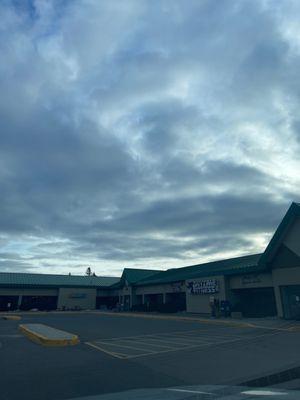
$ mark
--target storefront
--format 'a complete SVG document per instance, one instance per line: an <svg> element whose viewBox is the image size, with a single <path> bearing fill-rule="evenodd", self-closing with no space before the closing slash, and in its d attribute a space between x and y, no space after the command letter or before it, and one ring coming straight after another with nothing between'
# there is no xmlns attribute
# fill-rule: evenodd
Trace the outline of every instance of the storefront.
<svg viewBox="0 0 300 400"><path fill-rule="evenodd" d="M13 296L9 295L1 295L0 298L0 311L7 311L14 310L18 309L18 300L19 296L17 295Z"/></svg>
<svg viewBox="0 0 300 400"><path fill-rule="evenodd" d="M0 273L0 311L25 310L23 311L34 310L48 311L57 309L62 310L73 310L96 309L97 294L106 295L109 303L113 301L111 298L111 289L108 293L107 288L119 281L119 278L109 277L98 277L44 274L4 273Z"/></svg>
<svg viewBox="0 0 300 400"><path fill-rule="evenodd" d="M209 315L217 309L226 306L246 317L266 317L277 316L281 318L292 319L300 319L300 205L293 202L263 253L216 261L162 271L144 269L124 268L121 278L59 275L0 273L0 310L25 309L76 309L117 308L129 311L187 312Z"/></svg>
<svg viewBox="0 0 300 400"><path fill-rule="evenodd" d="M287 286L280 286L282 301L283 314L286 319L295 319L300 320L300 285L291 285Z"/></svg>

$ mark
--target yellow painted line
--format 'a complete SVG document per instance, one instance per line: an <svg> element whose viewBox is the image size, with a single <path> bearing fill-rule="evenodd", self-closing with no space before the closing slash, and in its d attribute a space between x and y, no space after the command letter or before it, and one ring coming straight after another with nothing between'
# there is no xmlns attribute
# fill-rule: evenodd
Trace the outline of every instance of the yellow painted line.
<svg viewBox="0 0 300 400"><path fill-rule="evenodd" d="M17 315L6 315L2 316L2 319L7 320L20 320L21 318L21 316Z"/></svg>
<svg viewBox="0 0 300 400"><path fill-rule="evenodd" d="M180 321L195 322L209 324L222 325L226 325L230 327L243 328L253 328L270 330L279 331L291 331L293 328L281 327L276 327L260 325L255 323L249 322L240 322L232 320L226 320L210 319L198 317L190 317L163 315L149 314L143 313L115 312L117 313L101 311L101 312L92 311L89 313L99 315L97 316L106 315L120 317L130 317L139 318L154 319L169 320ZM295 330L300 329L300 325L299 328L295 326Z"/></svg>
<svg viewBox="0 0 300 400"><path fill-rule="evenodd" d="M300 330L300 326L292 326L286 329L287 330L290 332L299 332Z"/></svg>
<svg viewBox="0 0 300 400"><path fill-rule="evenodd" d="M53 315L51 314L60 315L80 315L95 314L99 314L100 312L95 310L93 311L84 311L86 310L78 311L64 311L52 310L50 311L18 311L18 315L19 314L23 316L32 315ZM4 311L0 311L0 316L3 315L7 314L8 313Z"/></svg>
<svg viewBox="0 0 300 400"><path fill-rule="evenodd" d="M151 319L172 320L177 321L198 322L212 324L217 324L226 325L234 327L254 327L253 323L244 322L240 322L220 320L215 319L211 320L210 319L190 317L174 316L166 316L150 314L141 313L141 314L137 313L133 313L123 312L117 313L101 311L102 312L92 312L92 313L100 316L105 315L121 317L127 317L142 318Z"/></svg>
<svg viewBox="0 0 300 400"><path fill-rule="evenodd" d="M30 311L21 312L20 315L46 315L53 314L64 315L68 314L72 315L79 314L83 315L86 314L92 314L100 316L104 315L122 317L127 317L143 318L154 319L169 320L180 321L195 322L209 324L222 325L226 325L230 327L243 328L253 328L270 330L287 331L296 331L300 330L300 325L298 328L297 326L288 328L286 327L278 327L266 326L253 323L249 322L240 322L232 320L226 320L210 319L198 317L162 315L149 314L143 313L115 312L95 311L97 310L85 311L86 310L78 311L37 311L36 312ZM6 312L0 312L0 315L4 315Z"/></svg>
<svg viewBox="0 0 300 400"><path fill-rule="evenodd" d="M279 331L288 332L292 331L293 327L288 327L290 326L284 327L274 327L259 325L253 324L249 324L249 327L252 328L263 329L268 330L272 330ZM300 330L300 327L299 328Z"/></svg>
<svg viewBox="0 0 300 400"><path fill-rule="evenodd" d="M136 356L131 356L127 354L121 353L112 352L105 349L90 342L85 342L85 344L98 350L116 358L122 359L126 359L133 358L138 357ZM151 352L153 353L145 353L138 355L139 356L146 356L152 354L158 354L155 352L156 353Z"/></svg>
<svg viewBox="0 0 300 400"><path fill-rule="evenodd" d="M122 356L122 353L119 353L111 352L96 345L90 342L85 342L85 344L98 350L112 356L117 358L122 359L126 358L126 355Z"/></svg>
<svg viewBox="0 0 300 400"><path fill-rule="evenodd" d="M79 343L79 339L77 335L73 335L71 339L52 339L41 334L33 331L24 325L20 324L19 326L19 330L27 337L34 342L45 346L62 346L75 345Z"/></svg>

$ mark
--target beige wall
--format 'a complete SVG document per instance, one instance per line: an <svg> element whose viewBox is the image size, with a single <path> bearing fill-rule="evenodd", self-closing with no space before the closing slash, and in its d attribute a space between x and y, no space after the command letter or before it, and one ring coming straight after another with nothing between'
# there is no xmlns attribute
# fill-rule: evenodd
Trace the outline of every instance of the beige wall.
<svg viewBox="0 0 300 400"><path fill-rule="evenodd" d="M240 289L266 287L272 287L273 285L273 281L271 271L270 273L252 274L239 275L235 276L231 276L229 280L229 285L230 289Z"/></svg>
<svg viewBox="0 0 300 400"><path fill-rule="evenodd" d="M283 317L283 310L281 294L280 290L280 286L296 285L300 285L300 267L294 267L290 268L283 264L278 268L274 268L272 271L272 278L273 282L277 308L279 317ZM287 233L282 242L295 253L300 256L300 218L297 218ZM276 254L275 257L276 260Z"/></svg>
<svg viewBox="0 0 300 400"><path fill-rule="evenodd" d="M60 308L64 307L69 308L92 309L95 309L96 305L96 289L92 288L60 288L59 291L58 306L56 307ZM85 298L80 298L72 297L72 295L76 295L85 294Z"/></svg>
<svg viewBox="0 0 300 400"><path fill-rule="evenodd" d="M211 296L213 296L221 301L227 299L226 292L225 280L224 276L209 276L204 278L195 279L191 280L197 282L209 279L215 279L219 281L219 292L212 294L191 294L187 292L186 294L187 312L200 313L211 313L210 303L209 301ZM190 280L186 281L189 282Z"/></svg>
<svg viewBox="0 0 300 400"><path fill-rule="evenodd" d="M113 296L113 294L114 296L113 291L106 289L97 289L97 293L96 291L97 296L104 296L102 297L109 296Z"/></svg>
<svg viewBox="0 0 300 400"><path fill-rule="evenodd" d="M97 296L104 296L102 297L109 296L118 296L119 294L119 290L100 289L97 289Z"/></svg>
<svg viewBox="0 0 300 400"><path fill-rule="evenodd" d="M177 283L175 284L154 285L148 286L139 286L135 289L135 293L136 295L145 294L153 294L170 293L174 293L179 291L178 289L180 288L180 291L184 292L186 288L184 281L181 285Z"/></svg>
<svg viewBox="0 0 300 400"><path fill-rule="evenodd" d="M272 270L272 274L273 278L274 286L296 285L300 285L300 267L296 267L292 268L284 268L276 269Z"/></svg>
<svg viewBox="0 0 300 400"><path fill-rule="evenodd" d="M290 229L285 238L283 242L283 243L299 256L300 256L300 218L297 218Z"/></svg>

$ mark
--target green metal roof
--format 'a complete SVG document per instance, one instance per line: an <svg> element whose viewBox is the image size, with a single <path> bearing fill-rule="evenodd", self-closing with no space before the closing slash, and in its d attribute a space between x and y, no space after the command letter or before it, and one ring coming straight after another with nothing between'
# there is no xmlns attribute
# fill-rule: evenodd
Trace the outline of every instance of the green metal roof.
<svg viewBox="0 0 300 400"><path fill-rule="evenodd" d="M125 268L122 275L122 279L124 276L124 278L129 284L133 284L138 281L142 279L144 279L157 274L161 272L162 271L157 270L143 269Z"/></svg>
<svg viewBox="0 0 300 400"><path fill-rule="evenodd" d="M131 268L124 268L120 281L114 284L111 288L115 288L116 289L124 286L126 281L129 285L132 285L141 280L155 275L161 272L160 270L141 269Z"/></svg>
<svg viewBox="0 0 300 400"><path fill-rule="evenodd" d="M228 275L246 273L260 271L264 269L257 264L261 255L262 254L254 254L240 257L217 261L189 266L181 268L171 269L159 273L154 276L146 278L137 282L136 285L140 286L156 284L171 283L201 277L217 275Z"/></svg>
<svg viewBox="0 0 300 400"><path fill-rule="evenodd" d="M296 217L300 217L300 203L293 202L286 213L284 217L279 225L261 258L259 262L260 265L268 265L274 256L279 247L284 236L289 228Z"/></svg>
<svg viewBox="0 0 300 400"><path fill-rule="evenodd" d="M0 272L0 286L54 286L61 287L59 286L84 287L108 287L112 285L120 280L120 278L114 277L83 276L69 275L40 274L28 273L18 273Z"/></svg>

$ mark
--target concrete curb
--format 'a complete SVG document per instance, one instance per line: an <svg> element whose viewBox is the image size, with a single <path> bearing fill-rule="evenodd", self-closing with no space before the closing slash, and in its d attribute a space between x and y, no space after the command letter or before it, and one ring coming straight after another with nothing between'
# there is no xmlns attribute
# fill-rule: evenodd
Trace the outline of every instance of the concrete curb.
<svg viewBox="0 0 300 400"><path fill-rule="evenodd" d="M225 325L233 327L267 329L271 330L286 331L296 332L300 330L300 324L297 326L281 327L264 325L258 324L255 322L243 322L230 319L229 320L211 319L201 317L197 317L169 315L163 315L143 313L131 312L114 312L91 310L83 310L79 311L39 311L35 312L27 311L22 311L18 313L22 316L33 315L48 315L52 314L61 315L67 315L65 314L74 315L78 314L82 315L87 314L99 315L122 316L145 318L154 319L170 320L179 321L187 321L212 324ZM0 316L6 316L5 312L0 312Z"/></svg>
<svg viewBox="0 0 300 400"><path fill-rule="evenodd" d="M171 320L178 321L186 321L203 323L214 324L220 324L229 326L253 328L254 324L250 323L233 321L229 321L209 319L202 318L188 317L172 316L168 315L162 316L164 315L158 315L141 313L130 313L122 312L118 313L112 312L103 312L101 311L94 314L101 315L117 316L122 317L122 316L131 317L153 319Z"/></svg>
<svg viewBox="0 0 300 400"><path fill-rule="evenodd" d="M7 320L20 320L21 318L21 316L15 315L6 315L2 316L2 319Z"/></svg>
<svg viewBox="0 0 300 400"><path fill-rule="evenodd" d="M270 386L281 383L290 381L296 379L300 378L300 367L298 366L296 367L290 368L286 370L281 371L261 377L250 380L240 383L241 386L254 387L263 387Z"/></svg>
<svg viewBox="0 0 300 400"><path fill-rule="evenodd" d="M77 335L72 335L72 337L68 339L65 338L55 339L45 336L28 328L26 325L20 324L18 329L21 332L29 339L34 342L40 344L44 346L64 346L75 345L80 343L80 341Z"/></svg>

